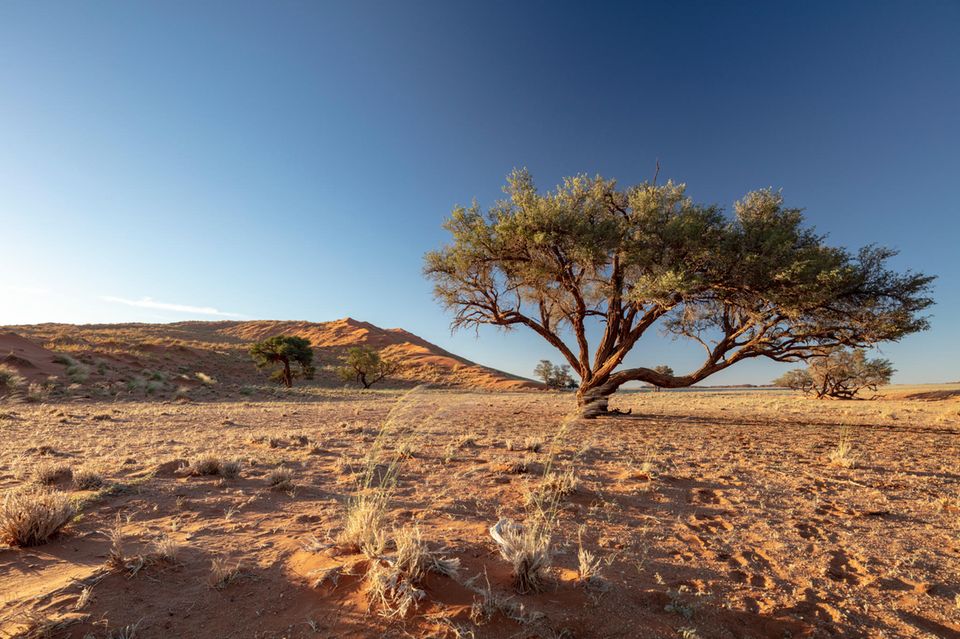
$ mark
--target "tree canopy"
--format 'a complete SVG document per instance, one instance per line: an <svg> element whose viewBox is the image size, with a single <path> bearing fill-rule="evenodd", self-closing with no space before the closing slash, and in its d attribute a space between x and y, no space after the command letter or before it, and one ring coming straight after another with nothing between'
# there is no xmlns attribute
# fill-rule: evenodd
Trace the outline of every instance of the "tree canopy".
<svg viewBox="0 0 960 639"><path fill-rule="evenodd" d="M272 378L287 387L291 387L295 376L299 374L310 380L315 372L312 363L313 353L310 341L304 338L293 336L274 336L257 343L250 348L250 353L258 369L273 366L280 366L273 374ZM291 364L298 364L301 370L297 373L291 368Z"/></svg>
<svg viewBox="0 0 960 639"><path fill-rule="evenodd" d="M374 384L397 372L401 367L399 362L382 357L378 351L366 346L351 347L343 359L343 365L338 370L338 375L345 381L354 381L360 384L365 389L369 388Z"/></svg>
<svg viewBox="0 0 960 639"><path fill-rule="evenodd" d="M570 372L570 366L566 364L560 365L556 365L548 360L541 360L534 370L534 375L550 388L572 388L576 386L573 378Z"/></svg>
<svg viewBox="0 0 960 639"><path fill-rule="evenodd" d="M868 359L864 350L836 349L821 357L813 358L806 369L793 369L772 382L776 385L802 391L807 394L814 395L819 399L830 397L840 399L853 399L862 391L866 389L876 392L880 386L889 383L895 370L889 360L880 358Z"/></svg>
<svg viewBox="0 0 960 639"><path fill-rule="evenodd" d="M828 245L824 237L805 225L801 209L787 207L780 193L769 189L750 192L735 204L732 217L716 206L698 204L686 195L684 185L645 183L621 189L614 180L582 175L568 178L551 192L539 193L529 173L521 169L508 176L504 197L485 212L476 204L455 208L445 224L453 242L425 256L425 273L434 283L435 296L453 315L453 329L493 325L508 329L522 326L535 332L557 349L581 379L577 400L588 415L606 411L608 397L625 382L637 380L663 387L686 387L744 360L760 357L786 362L806 360L829 349L843 346L857 348L885 341L895 341L929 326L923 311L933 303L929 295L932 276L891 270L887 264L896 251L871 245L854 252ZM645 332L657 325L669 336L691 340L704 348L704 360L693 370L677 376L646 367L620 368L624 359ZM589 322L599 322L603 333L592 350L587 338Z"/></svg>

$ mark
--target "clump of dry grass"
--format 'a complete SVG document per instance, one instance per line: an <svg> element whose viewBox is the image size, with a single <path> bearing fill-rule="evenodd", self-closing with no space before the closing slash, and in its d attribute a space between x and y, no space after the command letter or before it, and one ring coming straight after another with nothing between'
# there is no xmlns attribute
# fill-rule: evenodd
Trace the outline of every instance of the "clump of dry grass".
<svg viewBox="0 0 960 639"><path fill-rule="evenodd" d="M592 552L587 549L583 546L583 525L578 531L578 582L588 588L599 587L605 585L600 574L601 560Z"/></svg>
<svg viewBox="0 0 960 639"><path fill-rule="evenodd" d="M386 466L377 462L388 432L395 420L395 411L404 404L404 400L418 389L415 388L405 394L391 411L375 437L367 455L363 472L358 476L356 490L349 500L343 528L337 539L339 544L359 551L371 558L380 556L385 548L387 537L387 517L389 501L397 483L401 463L404 457L402 453L403 443L397 446L397 452Z"/></svg>
<svg viewBox="0 0 960 639"><path fill-rule="evenodd" d="M44 543L70 522L77 512L68 495L60 491L28 486L7 491L0 505L0 539L9 545L32 546Z"/></svg>
<svg viewBox="0 0 960 639"><path fill-rule="evenodd" d="M10 366L5 364L0 364L0 398L13 394L15 390L21 386L25 381L23 377L19 374L17 370Z"/></svg>
<svg viewBox="0 0 960 639"><path fill-rule="evenodd" d="M217 557L212 559L209 581L212 588L221 589L238 578L240 574L240 561L233 564L224 558Z"/></svg>
<svg viewBox="0 0 960 639"><path fill-rule="evenodd" d="M39 484L46 485L52 485L61 482L69 481L73 476L72 468L67 463L44 460L37 463L33 470L32 476L34 481Z"/></svg>
<svg viewBox="0 0 960 639"><path fill-rule="evenodd" d="M240 474L242 467L242 463L238 460L229 460L221 462L220 472L220 476L226 479L235 479L240 476Z"/></svg>
<svg viewBox="0 0 960 639"><path fill-rule="evenodd" d="M164 535L153 541L151 545L151 556L159 560L172 563L176 563L177 558L181 548L179 543L174 539L168 536Z"/></svg>
<svg viewBox="0 0 960 639"><path fill-rule="evenodd" d="M221 458L213 456L204 456L193 461L185 470L186 474L193 477L206 476L219 476L228 479L233 479L239 476L241 468L241 462L234 460L222 460Z"/></svg>
<svg viewBox="0 0 960 639"><path fill-rule="evenodd" d="M283 466L279 466L268 474L267 479L267 484L271 489L280 491L292 489L294 485L293 480L294 475L292 470Z"/></svg>
<svg viewBox="0 0 960 639"><path fill-rule="evenodd" d="M548 471L533 490L527 494L527 506L531 506L539 509L543 508L552 507L562 499L575 491L579 484L579 479L572 468L562 472L556 471Z"/></svg>
<svg viewBox="0 0 960 639"><path fill-rule="evenodd" d="M551 563L551 537L548 526L542 521L531 521L527 525L514 522L508 519L502 519L490 529L490 533L497 544L502 557L512 566L515 587L521 594L539 591L544 584L545 574Z"/></svg>
<svg viewBox="0 0 960 639"><path fill-rule="evenodd" d="M344 526L337 539L340 544L361 552L369 557L375 557L381 554L386 544L387 509L389 500L389 496L387 492L379 488L358 493L350 499L345 519Z"/></svg>
<svg viewBox="0 0 960 639"><path fill-rule="evenodd" d="M395 532L393 541L396 549L395 556L372 560L366 575L367 587L367 595L372 605L378 608L381 615L391 618L404 618L410 610L416 608L418 603L426 594L419 586L426 573L432 572L452 577L456 575L459 568L459 560L446 558L429 550L422 540L419 529L415 527L406 527Z"/></svg>
<svg viewBox="0 0 960 639"><path fill-rule="evenodd" d="M830 451L828 458L831 464L837 466L845 468L852 468L856 467L859 457L854 451L853 441L849 430L845 425L841 430L840 440L836 448Z"/></svg>
<svg viewBox="0 0 960 639"><path fill-rule="evenodd" d="M78 490L94 490L103 486L104 480L103 475L93 469L85 468L81 468L73 473L73 480L74 484Z"/></svg>

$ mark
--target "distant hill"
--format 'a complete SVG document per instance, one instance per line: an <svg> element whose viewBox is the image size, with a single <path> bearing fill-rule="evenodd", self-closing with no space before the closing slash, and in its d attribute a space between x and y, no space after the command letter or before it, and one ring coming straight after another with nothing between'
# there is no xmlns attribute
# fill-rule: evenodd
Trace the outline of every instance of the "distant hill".
<svg viewBox="0 0 960 639"><path fill-rule="evenodd" d="M105 324L95 325L43 324L0 327L0 361L13 366L33 382L54 376L64 383L76 383L113 392L134 391L148 388L157 393L211 384L207 378L224 385L261 385L267 383L267 374L255 368L247 352L252 343L273 335L295 335L309 339L314 347L317 375L312 384L331 387L344 385L331 370L350 347L368 345L405 364L402 372L397 375L400 386L426 382L441 386L495 390L542 389L539 383L477 364L447 351L403 329L384 329L366 322L347 318L330 322L280 321L197 321L162 324Z"/></svg>

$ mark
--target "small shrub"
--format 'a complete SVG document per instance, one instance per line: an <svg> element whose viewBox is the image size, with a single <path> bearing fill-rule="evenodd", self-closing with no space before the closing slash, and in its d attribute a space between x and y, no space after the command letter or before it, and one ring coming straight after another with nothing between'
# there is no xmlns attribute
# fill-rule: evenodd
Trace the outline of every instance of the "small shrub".
<svg viewBox="0 0 960 639"><path fill-rule="evenodd" d="M68 481L72 478L73 474L71 467L67 464L61 462L45 461L41 461L35 467L33 471L33 480L37 483L44 485L52 485L64 481Z"/></svg>
<svg viewBox="0 0 960 639"><path fill-rule="evenodd" d="M220 557L212 559L211 565L210 585L216 589L220 589L232 582L240 575L240 561L233 565L225 559Z"/></svg>
<svg viewBox="0 0 960 639"><path fill-rule="evenodd" d="M369 493L362 494L352 499L348 507L344 527L337 540L341 544L361 552L369 557L375 557L381 554L386 544L387 497L381 490Z"/></svg>
<svg viewBox="0 0 960 639"><path fill-rule="evenodd" d="M275 490L290 490L293 486L293 472L289 469L281 466L271 471L267 478L268 486Z"/></svg>
<svg viewBox="0 0 960 639"><path fill-rule="evenodd" d="M44 543L64 527L76 515L76 508L65 493L48 489L28 486L8 491L0 504L0 539L10 545L32 546Z"/></svg>
<svg viewBox="0 0 960 639"><path fill-rule="evenodd" d="M445 558L429 550L423 542L419 530L415 527L408 527L395 532L393 541L396 549L396 554L392 559L382 560L378 558L371 562L366 577L368 587L367 594L372 606L378 607L381 615L391 618L403 618L426 595L419 586L421 581L428 571L453 577L459 569L459 560Z"/></svg>
<svg viewBox="0 0 960 639"><path fill-rule="evenodd" d="M845 426L841 431L841 436L839 441L837 447L828 454L829 461L833 465L845 468L855 468L859 457L853 452L853 444L849 430Z"/></svg>
<svg viewBox="0 0 960 639"><path fill-rule="evenodd" d="M221 474L222 463L219 458L210 456L206 457L202 457L194 461L187 469L187 474L191 476L215 476Z"/></svg>
<svg viewBox="0 0 960 639"><path fill-rule="evenodd" d="M11 394L25 382L24 378L20 376L17 370L10 366L5 364L0 364L0 398Z"/></svg>
<svg viewBox="0 0 960 639"><path fill-rule="evenodd" d="M235 479L239 477L242 469L242 463L238 460L230 460L221 462L219 474L226 479Z"/></svg>
<svg viewBox="0 0 960 639"><path fill-rule="evenodd" d="M520 594L539 591L543 585L546 571L551 564L551 539L546 527L542 524L535 521L527 525L516 523L508 519L501 519L498 523L490 528L490 533L497 544L502 557L511 564L513 570L514 584Z"/></svg>
<svg viewBox="0 0 960 639"><path fill-rule="evenodd" d="M73 473L73 480L74 484L78 490L94 490L103 486L104 480L101 474L91 469L80 469Z"/></svg>

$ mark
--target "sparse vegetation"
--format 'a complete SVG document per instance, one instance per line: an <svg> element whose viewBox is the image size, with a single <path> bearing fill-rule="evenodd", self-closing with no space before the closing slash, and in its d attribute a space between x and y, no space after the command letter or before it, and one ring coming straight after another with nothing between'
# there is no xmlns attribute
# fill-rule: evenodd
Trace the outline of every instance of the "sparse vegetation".
<svg viewBox="0 0 960 639"><path fill-rule="evenodd" d="M7 490L0 504L0 540L10 545L23 546L33 546L45 543L71 521L77 512L68 495L62 492L45 488L29 486Z"/></svg>
<svg viewBox="0 0 960 639"><path fill-rule="evenodd" d="M81 468L73 473L73 480L74 484L78 490L95 490L101 488L104 483L104 479L101 473L92 469L86 468Z"/></svg>
<svg viewBox="0 0 960 639"><path fill-rule="evenodd" d="M867 359L865 351L860 349L854 350L834 349L823 355L812 359L807 369L797 369L789 371L772 382L776 385L802 391L818 398L853 399L864 390L876 392L880 386L888 384L895 370L888 359Z"/></svg>
<svg viewBox="0 0 960 639"><path fill-rule="evenodd" d="M854 451L854 445L850 429L845 426L841 429L840 439L836 447L828 455L831 464L846 468L852 468L856 466L858 458Z"/></svg>
<svg viewBox="0 0 960 639"><path fill-rule="evenodd" d="M349 349L343 360L343 364L337 371L340 378L347 382L356 382L366 389L399 371L401 367L398 361L383 357L378 351L366 346L357 346Z"/></svg>
<svg viewBox="0 0 960 639"><path fill-rule="evenodd" d="M0 364L0 399L11 396L25 381L23 377L19 374L17 370L10 366L5 364Z"/></svg>
<svg viewBox="0 0 960 639"><path fill-rule="evenodd" d="M299 375L309 380L313 378L315 370L312 364L313 358L313 352L309 340L294 336L275 336L257 343L250 348L250 353L258 368L274 367L280 366L271 377L287 388L292 387L294 378ZM292 368L293 365L299 365L299 371Z"/></svg>
<svg viewBox="0 0 960 639"><path fill-rule="evenodd" d="M419 530L415 526L398 530L394 533L393 542L396 553L391 557L382 559L378 557L372 559L366 575L368 598L383 616L394 618L405 618L411 609L415 609L425 594L419 585L428 571L452 577L456 575L459 567L459 560L445 558L429 550L423 542Z"/></svg>
<svg viewBox="0 0 960 639"><path fill-rule="evenodd" d="M571 388L575 388L576 384L571 374L569 365L556 365L548 360L541 360L534 370L535 377L551 388L564 389Z"/></svg>

